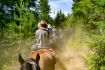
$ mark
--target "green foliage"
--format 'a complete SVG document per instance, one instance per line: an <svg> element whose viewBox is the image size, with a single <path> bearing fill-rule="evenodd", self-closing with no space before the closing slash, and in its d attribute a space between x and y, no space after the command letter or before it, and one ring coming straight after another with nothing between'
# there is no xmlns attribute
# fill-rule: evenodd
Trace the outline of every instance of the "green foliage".
<svg viewBox="0 0 105 70"><path fill-rule="evenodd" d="M5 63L2 67L2 70L8 70L8 67Z"/></svg>
<svg viewBox="0 0 105 70"><path fill-rule="evenodd" d="M9 24L5 25L8 27L5 29L7 38L11 39L12 37L12 39L17 38L27 37L33 35L35 30L37 27L37 23L38 19L35 18L37 17L39 17L34 14L35 12L30 11L30 9L28 7L29 2L28 1L24 2L23 0L18 0L18 2L16 2L15 6L16 8L14 12L13 13L13 17L12 15L13 19L9 22L6 22Z"/></svg>
<svg viewBox="0 0 105 70"><path fill-rule="evenodd" d="M57 13L57 16L55 18L55 26L59 27L63 26L66 19L65 14L64 16L64 12L63 14L61 10Z"/></svg>
<svg viewBox="0 0 105 70"><path fill-rule="evenodd" d="M21 3L20 0L0 0L0 30L2 30L7 27L8 24L13 20L14 20L14 16L13 18L14 14L14 11L16 11L16 9L15 5L18 4L19 5ZM23 1L28 3L27 4L26 6L29 8L30 7L36 7L36 3L35 5L34 0L23 0ZM21 1L22 1L22 0L21 0Z"/></svg>
<svg viewBox="0 0 105 70"><path fill-rule="evenodd" d="M88 60L89 65L88 68L89 66L89 70L105 70L105 53L104 55L105 49L105 37L104 39L105 35L105 8L104 10L105 4L105 0L73 0L74 4L73 2L73 6L72 8L73 12L72 15L70 15L65 24L65 25L68 29L72 26L77 26L77 24L81 24L83 28L83 30L84 28L86 32L87 30L87 33L90 37L91 38L88 43L90 48L92 49L92 53L89 54L89 62Z"/></svg>
<svg viewBox="0 0 105 70"><path fill-rule="evenodd" d="M9 40L16 38L23 37L27 37L33 35L35 30L37 27L37 23L39 19L39 12L37 12L38 10L35 3L34 4L34 0L24 0L10 1L12 0L8 1L9 0L2 2L1 0L0 7L0 17L1 15L0 19L1 17L0 22L0 28L1 32L0 30L1 33L0 33L2 37L6 36L4 37L11 39ZM31 11L30 8L30 7L35 8L37 9L35 11ZM4 5L6 7L4 8ZM10 10L8 10L9 7ZM7 10L3 10L5 9L6 9ZM5 12L8 11L7 13Z"/></svg>
<svg viewBox="0 0 105 70"><path fill-rule="evenodd" d="M39 3L41 13L46 13L48 15L50 11L50 6L48 4L48 0L40 0Z"/></svg>
<svg viewBox="0 0 105 70"><path fill-rule="evenodd" d="M97 26L97 22L101 22L99 21L103 22L104 20L103 19L105 18L104 13L105 15L104 11L105 12L104 8L104 4L103 0L82 0L78 2L74 2L73 10L73 14L74 18L78 20L79 19L83 19L83 23L84 23L86 28L90 31L91 30L97 29L98 27Z"/></svg>
<svg viewBox="0 0 105 70"><path fill-rule="evenodd" d="M105 40L104 36L100 36L99 34L99 36L95 35L96 36L92 35L91 34L92 40L93 38L92 42L89 43L90 48L91 47L93 54L92 52L89 56L89 60L88 58L89 62L88 60L89 66L89 70L104 70L105 69L104 65L105 67L105 53L104 55L105 49Z"/></svg>
<svg viewBox="0 0 105 70"><path fill-rule="evenodd" d="M25 37L26 36L27 36L31 34L32 32L33 34L33 32L37 26L34 25L37 25L37 21L34 15L29 9L30 8L27 8L26 4L27 6L27 2L22 2L24 1L20 0L19 4L20 3L18 6L16 3L16 6L17 12L15 13L14 14L15 22L16 20L18 28L17 31L18 29L17 33L23 33ZM18 15L17 13L18 12Z"/></svg>
<svg viewBox="0 0 105 70"><path fill-rule="evenodd" d="M49 15L50 11L50 5L48 4L48 0L40 0L39 3L40 13L41 11L40 19L43 20L47 21L49 23L50 20L51 22L51 19Z"/></svg>

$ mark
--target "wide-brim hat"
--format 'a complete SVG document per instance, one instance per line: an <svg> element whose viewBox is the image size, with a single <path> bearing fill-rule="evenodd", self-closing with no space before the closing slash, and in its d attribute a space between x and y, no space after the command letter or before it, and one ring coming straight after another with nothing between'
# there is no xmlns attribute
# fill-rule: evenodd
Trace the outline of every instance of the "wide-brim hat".
<svg viewBox="0 0 105 70"><path fill-rule="evenodd" d="M43 20L38 23L38 28L41 29L46 29L47 27L47 25L46 21Z"/></svg>

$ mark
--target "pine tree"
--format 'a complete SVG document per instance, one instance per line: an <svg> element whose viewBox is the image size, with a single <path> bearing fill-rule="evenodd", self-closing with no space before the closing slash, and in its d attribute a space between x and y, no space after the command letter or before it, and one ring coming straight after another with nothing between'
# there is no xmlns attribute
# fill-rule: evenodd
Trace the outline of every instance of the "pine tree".
<svg viewBox="0 0 105 70"><path fill-rule="evenodd" d="M59 12L58 10L57 16L55 18L55 26L60 27L61 27L66 19L65 14L64 16L64 12L63 14L61 10Z"/></svg>
<svg viewBox="0 0 105 70"><path fill-rule="evenodd" d="M27 1L22 0L18 0L15 4L15 9L13 13L12 11L13 17L12 15L12 19L8 25L7 31L9 33L7 34L11 34L7 36L11 36L10 37L12 36L12 38L15 37L16 38L18 36L22 37L26 37L31 35L35 33L34 32L37 26L37 21L39 20L35 19L39 16L36 15L36 10L34 11L30 10L30 7L34 7L32 6L29 7L30 1L26 0Z"/></svg>
<svg viewBox="0 0 105 70"><path fill-rule="evenodd" d="M40 16L42 20L44 20L48 22L49 20L50 7L50 5L48 5L48 0L40 0L39 2L39 6L41 14Z"/></svg>

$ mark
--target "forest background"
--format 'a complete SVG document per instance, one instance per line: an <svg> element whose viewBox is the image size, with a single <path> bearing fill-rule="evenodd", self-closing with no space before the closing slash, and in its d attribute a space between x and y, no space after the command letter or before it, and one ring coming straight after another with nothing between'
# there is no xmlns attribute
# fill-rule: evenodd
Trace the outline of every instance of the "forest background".
<svg viewBox="0 0 105 70"><path fill-rule="evenodd" d="M72 13L67 15L66 17L62 11L63 10L58 11L56 16L57 17L53 18L48 14L51 13L50 5L48 4L48 0L39 0L39 2L36 0L0 0L0 70L11 70L9 64L13 64L13 66L17 63L18 65L17 59L13 57L17 57L18 55L17 51L18 52L28 52L24 50L20 50L26 48L26 46L21 45L26 42L28 42L27 43L31 41L30 45L32 45L34 42L34 34L37 28L37 24L39 20L43 20L47 21L48 24L50 24L58 29L61 28L65 33L68 36L77 29L80 28L84 35L81 35L84 37L89 39L88 43L86 40L86 44L88 44L88 48L93 52L91 53L90 53L89 57L86 57L88 68L90 70L105 70L105 53L104 55L105 49L105 8L105 0L73 0ZM30 47L29 47L26 49L30 49ZM17 45L19 46L16 46Z"/></svg>

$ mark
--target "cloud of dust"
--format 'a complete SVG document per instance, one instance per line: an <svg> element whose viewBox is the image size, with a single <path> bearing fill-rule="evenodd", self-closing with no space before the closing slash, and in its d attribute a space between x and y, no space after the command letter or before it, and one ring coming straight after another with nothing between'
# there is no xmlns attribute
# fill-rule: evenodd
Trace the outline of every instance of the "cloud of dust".
<svg viewBox="0 0 105 70"><path fill-rule="evenodd" d="M85 57L88 50L85 46L84 33L84 32L81 26L77 26L70 28L70 30L66 31L61 34L63 37L63 38L58 41L62 41L58 44L57 45L58 48L56 48L57 60L58 61L56 65L56 69L54 70L87 70L87 66L84 58Z"/></svg>

